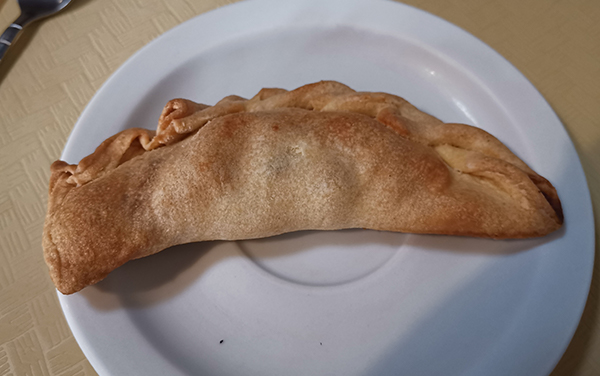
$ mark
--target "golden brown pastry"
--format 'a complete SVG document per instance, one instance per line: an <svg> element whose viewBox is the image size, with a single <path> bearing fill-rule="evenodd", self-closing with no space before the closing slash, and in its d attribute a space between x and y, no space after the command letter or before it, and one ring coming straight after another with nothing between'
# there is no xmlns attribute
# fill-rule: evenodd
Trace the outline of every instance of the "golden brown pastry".
<svg viewBox="0 0 600 376"><path fill-rule="evenodd" d="M562 227L561 203L553 186L510 152L501 142L481 129L461 124L447 124L420 111L400 97L383 93L359 93L340 83L328 81L307 85L294 90L263 89L250 101L233 95L210 107L181 99L171 100L163 110L156 132L137 128L126 130L104 141L95 152L74 166L58 160L52 165L43 241L45 258L56 287L67 295L97 282L129 260L147 256L177 244L200 241L259 238L305 229L329 230L355 228L430 234L442 234L497 238L518 238L542 236Z"/></svg>

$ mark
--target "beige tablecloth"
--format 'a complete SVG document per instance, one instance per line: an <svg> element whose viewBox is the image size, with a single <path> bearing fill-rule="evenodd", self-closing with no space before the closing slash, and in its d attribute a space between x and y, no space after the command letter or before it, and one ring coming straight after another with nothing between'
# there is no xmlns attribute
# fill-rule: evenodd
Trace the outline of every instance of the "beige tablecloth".
<svg viewBox="0 0 600 376"><path fill-rule="evenodd" d="M114 71L136 51L167 30L194 16L231 2L227 0L73 0L73 4L59 15L27 28L19 42L0 65L0 375L91 375L95 373L76 343L66 323L42 258L41 239L50 163L57 159L77 118L97 90ZM574 141L587 175L597 214L600 210L600 0L448 0L411 0L406 2L437 15L463 28L483 40L514 64L542 93L560 117ZM582 320L571 344L552 375L600 375L600 283L597 266L590 295ZM15 0L0 0L0 28L6 28L19 13Z"/></svg>

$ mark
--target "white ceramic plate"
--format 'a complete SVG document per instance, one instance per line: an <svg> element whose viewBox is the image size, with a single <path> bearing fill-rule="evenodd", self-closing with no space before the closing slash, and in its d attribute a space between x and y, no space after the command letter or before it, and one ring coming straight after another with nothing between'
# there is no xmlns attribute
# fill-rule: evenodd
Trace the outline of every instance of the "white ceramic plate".
<svg viewBox="0 0 600 376"><path fill-rule="evenodd" d="M586 300L593 266L594 226L588 189L576 152L558 118L533 86L510 64L479 40L445 21L410 7L385 1L259 0L228 6L200 16L171 30L134 55L99 91L80 118L65 148L63 159L75 164L106 138L130 126L154 127L163 105L172 98L183 97L210 104L231 93L251 97L263 87L293 88L315 81L333 78L361 91L383 91L403 96L420 108L448 122L463 122L481 127L494 134L557 187L565 209L565 228L541 240L497 241L454 237L413 235L354 230L335 232L302 232L269 239L235 243L220 242L185 245L123 266L101 283L72 296L59 296L70 327L84 352L99 375L547 375L560 358L576 328Z"/></svg>

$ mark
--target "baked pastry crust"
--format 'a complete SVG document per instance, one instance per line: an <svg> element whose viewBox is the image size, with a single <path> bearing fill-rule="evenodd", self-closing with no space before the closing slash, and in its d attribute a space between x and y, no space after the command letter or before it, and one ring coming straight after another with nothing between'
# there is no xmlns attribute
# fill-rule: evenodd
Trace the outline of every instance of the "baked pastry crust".
<svg viewBox="0 0 600 376"><path fill-rule="evenodd" d="M176 244L200 241L260 238L298 230L358 228L428 234L442 234L497 238L519 238L543 236L561 227L563 219L560 201L553 186L524 163L496 138L481 129L462 124L447 124L423 112L400 97L384 93L357 92L338 82L323 81L288 91L281 89L262 89L252 100L230 95L211 107L182 99L170 100L161 114L156 132L139 128L128 129L104 141L94 152L73 166L58 160L51 167L48 207L43 236L44 256L57 289L67 295L97 282L129 260L151 255Z"/></svg>

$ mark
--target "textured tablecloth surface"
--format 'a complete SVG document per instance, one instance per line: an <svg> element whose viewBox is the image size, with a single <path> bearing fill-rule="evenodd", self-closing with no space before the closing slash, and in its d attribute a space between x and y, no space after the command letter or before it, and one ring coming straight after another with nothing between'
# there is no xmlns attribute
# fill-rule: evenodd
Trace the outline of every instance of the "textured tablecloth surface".
<svg viewBox="0 0 600 376"><path fill-rule="evenodd" d="M199 14L232 2L225 0L75 0L60 14L27 28L19 41L0 65L0 375L96 375L76 343L64 318L42 257L41 241L50 164L59 157L71 130L79 115L95 93L113 72L141 47L171 28ZM448 20L480 38L516 66L538 89L560 117L574 142L586 173L596 213L600 213L600 0L411 0L405 2ZM600 281L597 262L590 295L579 327L570 345L552 375L600 375ZM4 29L18 16L19 10L15 0L0 0L0 29Z"/></svg>

